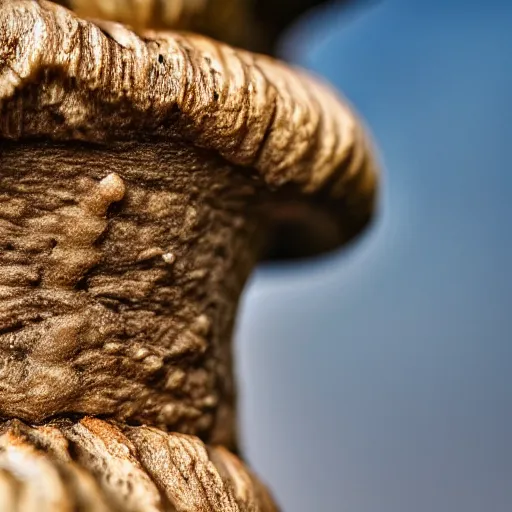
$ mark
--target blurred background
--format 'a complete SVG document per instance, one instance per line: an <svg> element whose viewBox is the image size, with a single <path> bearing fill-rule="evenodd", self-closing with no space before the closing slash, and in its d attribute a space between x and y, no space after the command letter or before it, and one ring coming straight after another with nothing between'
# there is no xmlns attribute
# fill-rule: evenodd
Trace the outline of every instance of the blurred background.
<svg viewBox="0 0 512 512"><path fill-rule="evenodd" d="M340 89L364 116L379 147L384 170L380 214L371 231L349 249L312 262L260 268L245 296L238 328L237 353L241 389L242 439L251 464L271 485L285 512L510 512L512 508L512 174L512 2L508 0L364 0L347 5L332 4L309 13L290 29L280 46L281 55L324 76Z"/></svg>

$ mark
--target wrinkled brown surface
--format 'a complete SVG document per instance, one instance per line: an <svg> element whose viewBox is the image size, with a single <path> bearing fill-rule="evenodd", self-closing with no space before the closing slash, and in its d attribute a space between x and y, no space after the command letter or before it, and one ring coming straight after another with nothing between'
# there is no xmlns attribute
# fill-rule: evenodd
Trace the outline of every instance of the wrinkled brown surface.
<svg viewBox="0 0 512 512"><path fill-rule="evenodd" d="M187 150L181 146L119 143L106 149L84 145L61 146L9 143L1 149L2 176L0 198L0 416L36 421L63 414L97 414L131 422L144 422L233 445L233 389L229 346L238 297L257 255L257 232L250 205L258 192L258 183L214 157Z"/></svg>
<svg viewBox="0 0 512 512"><path fill-rule="evenodd" d="M15 419L0 425L0 512L74 512L273 512L277 510L266 490L238 459L221 447L206 447L198 438L181 434L169 434L150 427L122 427L97 419L85 418L78 422L61 421L42 427L31 427Z"/></svg>

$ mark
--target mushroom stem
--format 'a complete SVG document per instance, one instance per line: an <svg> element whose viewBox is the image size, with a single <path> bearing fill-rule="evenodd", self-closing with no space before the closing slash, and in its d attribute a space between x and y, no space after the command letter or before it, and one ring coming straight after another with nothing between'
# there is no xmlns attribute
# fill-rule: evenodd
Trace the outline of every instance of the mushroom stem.
<svg viewBox="0 0 512 512"><path fill-rule="evenodd" d="M262 240L253 201L263 193L259 181L208 153L175 144L118 143L105 147L82 144L5 143L0 153L2 176L0 279L2 294L0 305L0 359L1 415L38 423L53 416L98 415L131 424L143 423L198 436L207 441L235 447L233 379L231 365L230 340L239 295L246 279L259 256Z"/></svg>

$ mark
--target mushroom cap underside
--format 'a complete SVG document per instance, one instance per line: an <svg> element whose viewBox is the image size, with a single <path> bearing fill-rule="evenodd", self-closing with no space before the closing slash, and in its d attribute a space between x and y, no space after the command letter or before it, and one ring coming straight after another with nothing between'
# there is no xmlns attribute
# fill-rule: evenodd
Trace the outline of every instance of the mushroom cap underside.
<svg viewBox="0 0 512 512"><path fill-rule="evenodd" d="M328 86L304 72L268 57L233 48L202 36L185 33L148 31L138 34L123 26L112 22L83 20L63 7L46 1L4 0L0 5L0 139L20 141L37 138L60 142L71 141L106 144L118 140L160 140L177 141L218 155L237 168L253 171L272 192L264 207L271 233L267 257L275 259L314 255L345 244L366 227L374 212L378 174L368 138L362 124L349 106Z"/></svg>

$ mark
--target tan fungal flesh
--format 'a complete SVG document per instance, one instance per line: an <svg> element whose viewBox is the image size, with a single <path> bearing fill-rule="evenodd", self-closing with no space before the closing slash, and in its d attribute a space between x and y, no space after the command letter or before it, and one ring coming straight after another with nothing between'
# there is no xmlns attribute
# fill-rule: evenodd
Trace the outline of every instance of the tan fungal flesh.
<svg viewBox="0 0 512 512"><path fill-rule="evenodd" d="M341 197L350 192L354 201L357 197L370 210L375 186L375 172L361 126L352 112L330 88L297 69L293 69L270 58L238 50L197 35L173 33L146 32L139 36L120 25L108 22L91 23L80 19L62 7L43 1L18 0L3 3L0 12L0 137L14 139L46 136L56 140L73 140L103 141L122 137L136 139L144 134L173 139L182 138L197 146L214 150L231 163L256 169L270 186L294 184L305 192L315 192L326 186L333 195ZM37 90L29 89L33 83L45 84Z"/></svg>

